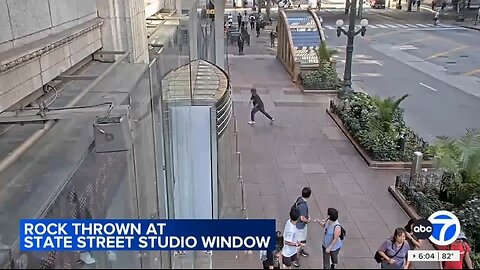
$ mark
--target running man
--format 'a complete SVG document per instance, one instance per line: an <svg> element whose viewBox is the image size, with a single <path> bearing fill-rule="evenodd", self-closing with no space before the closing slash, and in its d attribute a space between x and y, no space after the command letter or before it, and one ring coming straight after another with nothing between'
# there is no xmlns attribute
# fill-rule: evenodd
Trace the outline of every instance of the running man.
<svg viewBox="0 0 480 270"><path fill-rule="evenodd" d="M251 121L247 122L251 125L255 124L255 115L258 111L262 112L265 116L273 122L274 120L274 118L269 115L264 109L264 104L262 100L258 94L255 88L253 88L252 87L251 92L252 95L249 103L249 107L250 107L250 103L253 102L253 107L251 111Z"/></svg>

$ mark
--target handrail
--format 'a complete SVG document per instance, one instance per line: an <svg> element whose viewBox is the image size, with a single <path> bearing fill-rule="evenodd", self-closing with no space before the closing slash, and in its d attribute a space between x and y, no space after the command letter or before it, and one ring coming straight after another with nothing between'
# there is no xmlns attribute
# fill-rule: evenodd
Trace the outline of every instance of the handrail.
<svg viewBox="0 0 480 270"><path fill-rule="evenodd" d="M285 59L281 57L281 60L285 67L287 71L291 76L293 81L296 82L298 79L300 62L296 58L296 53L295 55L296 50L293 45L293 40L290 27L287 16L284 10L280 10L279 13L280 21L283 21L283 26L285 27L284 31L286 31L286 41L288 45L284 47L285 51ZM278 57L278 52L277 55Z"/></svg>
<svg viewBox="0 0 480 270"><path fill-rule="evenodd" d="M317 14L317 13L310 9L308 11L313 18L317 27L319 34L321 43L322 41L322 44L325 40L326 42L326 38L324 33L322 24Z"/></svg>
<svg viewBox="0 0 480 270"><path fill-rule="evenodd" d="M279 15L280 13L280 17L282 17L284 21L287 31L288 41L290 49L292 53L293 56L295 51L295 50L293 46L293 40L292 35L290 29L290 25L288 21L288 18L284 10L280 10Z"/></svg>

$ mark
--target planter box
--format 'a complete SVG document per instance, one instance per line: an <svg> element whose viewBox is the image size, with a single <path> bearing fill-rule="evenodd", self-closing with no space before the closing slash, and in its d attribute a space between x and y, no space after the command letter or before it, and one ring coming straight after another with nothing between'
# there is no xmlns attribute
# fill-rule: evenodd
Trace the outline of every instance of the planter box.
<svg viewBox="0 0 480 270"><path fill-rule="evenodd" d="M339 128L344 134L370 168L377 169L410 169L412 166L412 162L390 161L375 161L370 157L365 149L359 144L358 144L354 138L343 124L341 120L335 113L331 112L328 107L326 110L327 113L336 124ZM422 161L422 168L434 168L433 161Z"/></svg>
<svg viewBox="0 0 480 270"><path fill-rule="evenodd" d="M337 94L339 90L332 89L330 90L312 89L305 89L301 83L297 83L298 86L303 93L310 93L327 94Z"/></svg>

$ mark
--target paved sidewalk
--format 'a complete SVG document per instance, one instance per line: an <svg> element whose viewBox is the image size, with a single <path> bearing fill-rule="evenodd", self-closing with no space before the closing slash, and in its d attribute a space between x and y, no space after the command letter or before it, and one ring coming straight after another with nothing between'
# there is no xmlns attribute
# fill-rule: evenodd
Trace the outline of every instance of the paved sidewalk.
<svg viewBox="0 0 480 270"><path fill-rule="evenodd" d="M372 255L385 239L390 236L395 228L406 224L408 217L387 191L387 187L395 183L395 175L401 171L369 170L351 145L324 111L331 96L314 94L303 94L291 80L269 46L268 32L264 31L259 39L252 35L252 47L245 47L245 55L239 55L236 46L229 47L229 66L233 87L233 95L236 118L238 122L240 150L242 154L243 177L246 183L246 198L249 218L273 218L277 220L277 229L282 231L292 204L304 186L311 186L313 193L309 206L311 218L324 219L327 208L334 207L340 211L340 221L347 231L347 236L344 247L340 254L340 262L337 268L379 268ZM241 252L214 253L213 268L261 268L258 252L249 253ZM311 257L301 259L301 268L322 268L322 252L321 245L323 234L319 225L311 224L309 230L308 248ZM247 106L252 86L256 88L264 101L267 111L276 119L272 125L261 113L256 115L256 124L252 126L248 125L250 110ZM417 264L417 268L432 268L437 264Z"/></svg>

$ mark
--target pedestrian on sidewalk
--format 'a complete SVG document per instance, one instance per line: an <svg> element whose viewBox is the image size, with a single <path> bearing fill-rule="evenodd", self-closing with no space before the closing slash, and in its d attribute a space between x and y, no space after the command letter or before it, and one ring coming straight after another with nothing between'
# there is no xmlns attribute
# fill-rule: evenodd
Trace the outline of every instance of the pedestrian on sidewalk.
<svg viewBox="0 0 480 270"><path fill-rule="evenodd" d="M241 27L242 17L241 13L238 13L237 17L238 25L239 29Z"/></svg>
<svg viewBox="0 0 480 270"><path fill-rule="evenodd" d="M301 197L297 198L297 199L292 207L298 209L299 213L300 213L300 217L296 224L299 234L299 241L304 245L306 245L307 240L308 224L310 221L308 205L308 201L312 193L310 187L304 187L301 193ZM305 256L303 257L307 257L310 255L304 250L304 246L298 251L298 255ZM297 255L297 259L294 263L295 267L300 267L299 257Z"/></svg>
<svg viewBox="0 0 480 270"><path fill-rule="evenodd" d="M409 267L410 261L407 261L408 252L410 249L408 242L406 240L406 232L404 228L396 228L393 237L385 241L380 247L377 252L382 259L380 263L381 265L381 269L408 269Z"/></svg>
<svg viewBox="0 0 480 270"><path fill-rule="evenodd" d="M255 124L255 114L259 111L263 113L268 119L273 122L274 120L274 118L267 113L264 108L264 104L262 100L258 94L257 95L257 90L254 88L252 88L251 91L252 96L251 97L249 104L253 102L253 107L251 111L251 121L247 122L252 125Z"/></svg>
<svg viewBox="0 0 480 270"><path fill-rule="evenodd" d="M327 208L327 220L316 220L319 224L323 226L325 234L322 245L323 255L323 265L324 269L335 269L338 263L338 259L339 253L343 245L343 240L345 236L345 231L338 221L338 210L334 208Z"/></svg>
<svg viewBox="0 0 480 270"><path fill-rule="evenodd" d="M477 14L475 18L474 25L478 25L477 24L480 20L480 9L479 7Z"/></svg>
<svg viewBox="0 0 480 270"><path fill-rule="evenodd" d="M437 23L439 20L440 13L438 10L435 14L434 19L434 25L437 25Z"/></svg>
<svg viewBox="0 0 480 270"><path fill-rule="evenodd" d="M236 9L237 8L236 4L236 0L233 0L233 8Z"/></svg>
<svg viewBox="0 0 480 270"><path fill-rule="evenodd" d="M276 234L276 247L275 251L267 250L269 251L261 251L260 254L261 262L262 260L263 269L280 269L280 260L281 252L283 248L284 244L284 239L283 235L281 231L277 231Z"/></svg>
<svg viewBox="0 0 480 270"><path fill-rule="evenodd" d="M446 8L447 4L446 0L445 2L444 0L441 7L441 10L444 10Z"/></svg>
<svg viewBox="0 0 480 270"><path fill-rule="evenodd" d="M418 11L420 11L421 4L421 0L416 0L417 10Z"/></svg>
<svg viewBox="0 0 480 270"><path fill-rule="evenodd" d="M457 238L455 242L447 246L437 246L438 250L459 251L460 253L460 261L451 261L439 262L440 266L440 269L466 269L463 267L464 263L467 269L474 269L472 260L470 256L471 248L467 242L467 238L462 231Z"/></svg>
<svg viewBox="0 0 480 270"><path fill-rule="evenodd" d="M292 263L297 260L297 249L303 245L299 240L299 234L297 229L296 224L300 216L298 209L290 209L290 219L286 222L283 235L284 239L284 245L282 249L282 261L284 268L291 269Z"/></svg>
<svg viewBox="0 0 480 270"><path fill-rule="evenodd" d="M239 55L243 55L244 54L243 50L244 52L244 39L242 34L241 33L238 37L238 41Z"/></svg>
<svg viewBox="0 0 480 270"><path fill-rule="evenodd" d="M271 45L272 49L275 45L275 42L276 34L273 29L270 33L270 37Z"/></svg>
<svg viewBox="0 0 480 270"><path fill-rule="evenodd" d="M433 0L431 4L432 11L433 10L435 10L436 2L437 1Z"/></svg>
<svg viewBox="0 0 480 270"><path fill-rule="evenodd" d="M257 21L255 27L256 25L256 37L259 37L260 36L260 32L261 28L260 21Z"/></svg>
<svg viewBox="0 0 480 270"><path fill-rule="evenodd" d="M255 21L256 19L254 15L252 14L251 13L249 20L250 18L250 24L251 30L255 29Z"/></svg>

